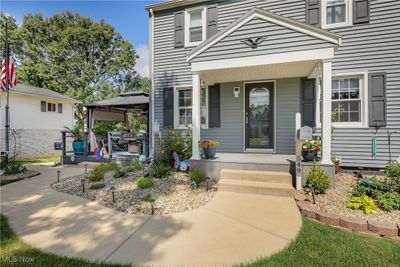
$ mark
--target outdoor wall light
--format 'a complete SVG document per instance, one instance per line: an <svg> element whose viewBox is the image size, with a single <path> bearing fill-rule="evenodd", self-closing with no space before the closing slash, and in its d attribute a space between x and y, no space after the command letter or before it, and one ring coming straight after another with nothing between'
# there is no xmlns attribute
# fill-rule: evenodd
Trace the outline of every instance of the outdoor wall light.
<svg viewBox="0 0 400 267"><path fill-rule="evenodd" d="M240 91L240 87L234 87L233 89L234 97L237 98L239 97Z"/></svg>
<svg viewBox="0 0 400 267"><path fill-rule="evenodd" d="M61 182L60 181L60 178L61 170L57 170L56 174L57 172L57 183Z"/></svg>
<svg viewBox="0 0 400 267"><path fill-rule="evenodd" d="M81 179L80 181L82 185L82 193L86 192L85 191L85 179Z"/></svg>
<svg viewBox="0 0 400 267"><path fill-rule="evenodd" d="M112 194L112 200L114 204L115 202L115 188L116 190L115 186L111 186L110 185L109 190Z"/></svg>

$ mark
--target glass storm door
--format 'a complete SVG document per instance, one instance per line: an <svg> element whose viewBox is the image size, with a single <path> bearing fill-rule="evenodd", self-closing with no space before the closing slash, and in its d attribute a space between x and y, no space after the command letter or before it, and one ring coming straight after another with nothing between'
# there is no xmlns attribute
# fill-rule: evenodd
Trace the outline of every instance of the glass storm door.
<svg viewBox="0 0 400 267"><path fill-rule="evenodd" d="M274 133L273 124L273 83L252 83L250 84L246 84L245 89L245 139L246 149L273 149L273 131Z"/></svg>

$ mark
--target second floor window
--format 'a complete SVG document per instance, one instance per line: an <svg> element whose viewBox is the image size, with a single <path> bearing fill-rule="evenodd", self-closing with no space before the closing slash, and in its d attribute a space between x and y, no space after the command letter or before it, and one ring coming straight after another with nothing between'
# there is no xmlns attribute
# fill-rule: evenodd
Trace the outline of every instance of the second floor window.
<svg viewBox="0 0 400 267"><path fill-rule="evenodd" d="M350 19L351 19L352 4L352 0L327 0L322 2L322 28L331 28L351 25Z"/></svg>
<svg viewBox="0 0 400 267"><path fill-rule="evenodd" d="M189 9L185 11L185 46L194 46L199 44L205 40L206 34L205 14L206 10L205 7L197 7L195 8Z"/></svg>

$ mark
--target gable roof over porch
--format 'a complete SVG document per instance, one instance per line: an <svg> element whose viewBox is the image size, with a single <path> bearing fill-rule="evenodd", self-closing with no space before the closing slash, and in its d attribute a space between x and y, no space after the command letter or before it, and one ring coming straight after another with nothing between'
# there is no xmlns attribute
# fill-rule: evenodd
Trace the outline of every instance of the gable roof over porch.
<svg viewBox="0 0 400 267"><path fill-rule="evenodd" d="M203 43L189 53L187 58L188 62L200 62L245 57L293 52L329 48L335 48L340 45L341 39L338 35L288 18L277 15L259 8L253 8L238 20ZM255 48L247 44L250 38L254 42L258 38L263 41Z"/></svg>

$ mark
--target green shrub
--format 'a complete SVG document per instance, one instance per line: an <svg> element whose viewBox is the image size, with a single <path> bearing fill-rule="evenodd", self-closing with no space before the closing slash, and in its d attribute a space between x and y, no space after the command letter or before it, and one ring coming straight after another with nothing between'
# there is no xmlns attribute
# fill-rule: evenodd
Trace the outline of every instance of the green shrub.
<svg viewBox="0 0 400 267"><path fill-rule="evenodd" d="M189 179L196 182L196 184L198 184L202 183L205 179L204 173L199 169L191 169L189 172Z"/></svg>
<svg viewBox="0 0 400 267"><path fill-rule="evenodd" d="M154 184L153 180L150 178L141 177L137 179L136 183L139 188L142 189L148 188L153 186Z"/></svg>
<svg viewBox="0 0 400 267"><path fill-rule="evenodd" d="M364 195L365 196L357 197L353 196L350 200L346 205L348 208L357 209L363 210L365 214L375 214L377 209L373 199L368 196Z"/></svg>
<svg viewBox="0 0 400 267"><path fill-rule="evenodd" d="M120 167L119 167L115 169L114 172L113 178L117 179L119 178L126 177L127 173L126 169L124 169Z"/></svg>
<svg viewBox="0 0 400 267"><path fill-rule="evenodd" d="M22 163L17 161L11 160L10 159L4 169L4 174L7 175L12 175L17 174L21 172L25 169Z"/></svg>
<svg viewBox="0 0 400 267"><path fill-rule="evenodd" d="M158 196L154 194L148 194L141 200L148 202L155 202L158 198Z"/></svg>
<svg viewBox="0 0 400 267"><path fill-rule="evenodd" d="M185 133L181 133L175 129L171 130L162 140L160 146L160 150L158 158L158 162L159 161L169 166L171 166L174 160L172 155L174 151L177 152L181 160L186 160L191 158L192 152L192 128L188 126Z"/></svg>
<svg viewBox="0 0 400 267"><path fill-rule="evenodd" d="M163 178L167 177L172 174L173 170L169 165L159 162L155 162L150 166L150 170L149 172L151 177L158 178Z"/></svg>
<svg viewBox="0 0 400 267"><path fill-rule="evenodd" d="M94 184L89 187L90 190L97 190L105 187L106 185L103 183L96 183L98 184Z"/></svg>
<svg viewBox="0 0 400 267"><path fill-rule="evenodd" d="M320 166L316 164L316 161L314 160L313 166L310 171L306 177L306 186L312 185L316 194L323 194L329 188L330 180L329 176L326 174L324 170L322 170Z"/></svg>
<svg viewBox="0 0 400 267"><path fill-rule="evenodd" d="M126 172L136 172L142 170L142 164L138 159L134 159L136 160L133 160L131 165L126 168Z"/></svg>
<svg viewBox="0 0 400 267"><path fill-rule="evenodd" d="M376 178L369 178L363 180L356 183L353 187L352 195L360 197L361 196L366 195L374 199L375 199L380 195L384 193L389 191L389 187L387 185ZM370 183L365 182L370 179Z"/></svg>
<svg viewBox="0 0 400 267"><path fill-rule="evenodd" d="M115 163L109 163L105 164L103 163L99 165L98 165L95 167L93 169L90 173L86 178L87 179L92 182L96 182L101 180L104 179L104 176L106 172L112 171L117 169L118 167L119 166Z"/></svg>
<svg viewBox="0 0 400 267"><path fill-rule="evenodd" d="M378 201L378 206L382 209L386 211L399 210L400 210L400 194L399 194L396 192L387 192L378 196L377 203Z"/></svg>
<svg viewBox="0 0 400 267"><path fill-rule="evenodd" d="M400 163L396 162L391 162L393 163L389 163L383 171L386 177L386 182L389 187L391 191L394 191L400 194Z"/></svg>

